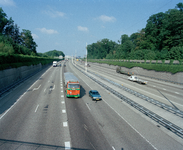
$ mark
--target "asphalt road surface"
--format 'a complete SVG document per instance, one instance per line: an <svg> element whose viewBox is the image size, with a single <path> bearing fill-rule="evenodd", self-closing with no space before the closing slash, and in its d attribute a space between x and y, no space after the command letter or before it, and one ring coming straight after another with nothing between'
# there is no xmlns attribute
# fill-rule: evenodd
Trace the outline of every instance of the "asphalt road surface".
<svg viewBox="0 0 183 150"><path fill-rule="evenodd" d="M128 105L121 101L115 96L87 77L74 67L70 61L67 60L65 68L62 61L62 67L52 67L46 68L13 89L0 98L0 149L5 150L30 150L69 149L88 150L92 149L97 150L143 150L164 149L177 150L182 149L183 140L163 127ZM71 72L79 78L81 87L81 98L65 98L65 91L63 73L65 72ZM94 89L98 90L102 97L102 101L94 102L88 95L89 89Z"/></svg>

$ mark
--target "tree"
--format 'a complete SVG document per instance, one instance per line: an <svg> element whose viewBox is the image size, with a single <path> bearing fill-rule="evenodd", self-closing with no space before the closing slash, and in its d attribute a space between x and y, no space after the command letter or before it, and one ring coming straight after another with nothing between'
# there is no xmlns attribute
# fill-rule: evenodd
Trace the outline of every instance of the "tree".
<svg viewBox="0 0 183 150"><path fill-rule="evenodd" d="M127 34L123 34L122 36L121 34L121 44L122 44L129 40L129 38Z"/></svg>
<svg viewBox="0 0 183 150"><path fill-rule="evenodd" d="M31 52L36 53L37 53L36 50L37 44L35 43L31 34L31 31L24 29L23 30L21 33L22 43L21 44L28 48Z"/></svg>
<svg viewBox="0 0 183 150"><path fill-rule="evenodd" d="M8 22L7 16L6 13L5 14L3 10L0 6L0 32L2 35L4 28Z"/></svg>

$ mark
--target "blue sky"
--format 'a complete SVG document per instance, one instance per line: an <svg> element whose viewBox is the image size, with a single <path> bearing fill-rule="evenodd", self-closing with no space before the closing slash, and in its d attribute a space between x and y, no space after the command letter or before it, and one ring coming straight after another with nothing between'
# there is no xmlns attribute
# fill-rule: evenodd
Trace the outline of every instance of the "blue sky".
<svg viewBox="0 0 183 150"><path fill-rule="evenodd" d="M165 12L169 9L173 9L182 0L0 0L0 5L9 18L11 17L14 21L20 28L20 32L24 29L30 30L34 39L38 46L36 51L43 53L52 50L57 49L55 50L63 51L65 55L75 55L83 57L86 53L86 43L91 44L96 42L105 38L117 42L120 38L122 34L126 34L130 36L133 33L137 32L146 26L146 22L151 15L161 12Z"/></svg>

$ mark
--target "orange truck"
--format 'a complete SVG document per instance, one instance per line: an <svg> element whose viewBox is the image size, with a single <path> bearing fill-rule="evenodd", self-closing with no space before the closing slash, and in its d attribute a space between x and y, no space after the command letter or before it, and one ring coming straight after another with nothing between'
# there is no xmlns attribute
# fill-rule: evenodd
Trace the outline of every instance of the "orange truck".
<svg viewBox="0 0 183 150"><path fill-rule="evenodd" d="M65 85L66 97L76 97L74 98L80 97L80 85L79 81L77 77L73 75L74 74L70 72L66 72L65 74L64 72L64 83Z"/></svg>

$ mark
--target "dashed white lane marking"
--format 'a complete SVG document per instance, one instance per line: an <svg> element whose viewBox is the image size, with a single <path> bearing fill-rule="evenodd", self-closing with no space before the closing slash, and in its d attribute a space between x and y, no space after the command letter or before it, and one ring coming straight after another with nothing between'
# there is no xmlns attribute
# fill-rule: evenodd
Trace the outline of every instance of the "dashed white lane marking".
<svg viewBox="0 0 183 150"><path fill-rule="evenodd" d="M86 106L87 106L89 110L91 110L87 103L86 102Z"/></svg>
<svg viewBox="0 0 183 150"><path fill-rule="evenodd" d="M39 106L38 104L35 110L36 113Z"/></svg>
<svg viewBox="0 0 183 150"><path fill-rule="evenodd" d="M63 127L67 127L68 125L68 123L67 122L63 122Z"/></svg>
<svg viewBox="0 0 183 150"><path fill-rule="evenodd" d="M60 91L63 92L63 90Z"/></svg>
<svg viewBox="0 0 183 150"><path fill-rule="evenodd" d="M152 86L155 87L157 86Z"/></svg>
<svg viewBox="0 0 183 150"><path fill-rule="evenodd" d="M112 145L112 149L115 150L115 149Z"/></svg>
<svg viewBox="0 0 183 150"><path fill-rule="evenodd" d="M64 95L61 95L61 97L64 97Z"/></svg>
<svg viewBox="0 0 183 150"><path fill-rule="evenodd" d="M52 90L56 89L55 88L55 85L54 85Z"/></svg>
<svg viewBox="0 0 183 150"><path fill-rule="evenodd" d="M63 104L65 104L65 101L60 102Z"/></svg>
<svg viewBox="0 0 183 150"><path fill-rule="evenodd" d="M180 93L176 92L174 93L178 94Z"/></svg>
<svg viewBox="0 0 183 150"><path fill-rule="evenodd" d="M65 142L65 149L71 149L71 145L69 141L67 142Z"/></svg>
<svg viewBox="0 0 183 150"><path fill-rule="evenodd" d="M163 88L163 90L167 90L165 89Z"/></svg>
<svg viewBox="0 0 183 150"><path fill-rule="evenodd" d="M45 93L46 89L46 87L44 90Z"/></svg>
<svg viewBox="0 0 183 150"><path fill-rule="evenodd" d="M60 88L63 89L63 87Z"/></svg>
<svg viewBox="0 0 183 150"><path fill-rule="evenodd" d="M53 67L50 67L39 79L34 82L26 92L22 95L20 97L7 111L6 109L6 112L2 115L0 117L1 120L13 107L17 104L15 103L18 103L21 98L35 85L41 77L42 77Z"/></svg>
<svg viewBox="0 0 183 150"><path fill-rule="evenodd" d="M66 110L62 110L62 113L66 113Z"/></svg>

